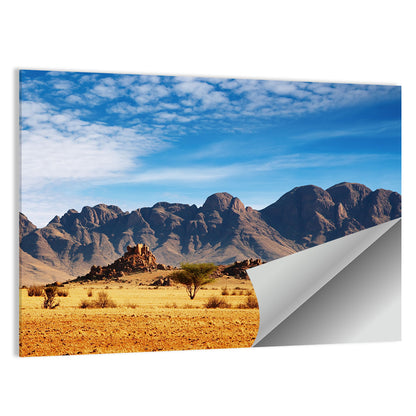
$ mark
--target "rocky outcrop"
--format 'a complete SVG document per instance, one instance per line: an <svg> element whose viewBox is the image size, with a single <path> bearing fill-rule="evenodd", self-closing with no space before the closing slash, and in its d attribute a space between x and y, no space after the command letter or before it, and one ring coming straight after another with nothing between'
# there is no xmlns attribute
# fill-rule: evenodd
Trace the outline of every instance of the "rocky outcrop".
<svg viewBox="0 0 416 416"><path fill-rule="evenodd" d="M93 265L90 270L90 272L83 276L78 277L77 280L98 280L109 279L116 280L128 274L140 272L149 272L157 269L156 257L152 254L147 246L143 244L137 244L135 247L128 246L125 254L114 262L106 266L97 266Z"/></svg>
<svg viewBox="0 0 416 416"><path fill-rule="evenodd" d="M233 264L224 268L222 272L223 275L228 276L234 277L238 279L247 279L248 277L246 270L250 268L258 266L264 263L261 259L246 259L242 261L237 261Z"/></svg>
<svg viewBox="0 0 416 416"><path fill-rule="evenodd" d="M152 286L171 286L171 280L169 276L165 277L161 277L157 279L150 284Z"/></svg>

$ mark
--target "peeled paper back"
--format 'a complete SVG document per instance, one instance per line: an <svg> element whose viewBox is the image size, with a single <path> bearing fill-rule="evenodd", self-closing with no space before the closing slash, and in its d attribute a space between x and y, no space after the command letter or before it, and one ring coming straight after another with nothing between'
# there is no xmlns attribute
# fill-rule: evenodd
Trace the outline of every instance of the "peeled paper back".
<svg viewBox="0 0 416 416"><path fill-rule="evenodd" d="M373 227L268 263L248 270L259 303L260 319L258 334L253 346L273 346L365 342L398 341L401 336L401 219L397 219Z"/></svg>

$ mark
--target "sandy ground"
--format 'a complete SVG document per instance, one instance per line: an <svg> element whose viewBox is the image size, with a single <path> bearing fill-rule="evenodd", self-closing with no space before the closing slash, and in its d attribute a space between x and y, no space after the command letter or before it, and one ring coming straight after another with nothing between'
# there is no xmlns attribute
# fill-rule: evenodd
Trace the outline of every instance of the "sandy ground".
<svg viewBox="0 0 416 416"><path fill-rule="evenodd" d="M132 275L125 282L71 284L64 287L68 290L68 297L57 297L60 305L53 310L43 308L43 297L29 297L26 289L20 289L20 356L65 355L99 353L113 353L147 351L225 348L235 348L251 346L257 334L259 319L258 308L250 309L239 307L247 302L248 294L253 294L252 286L249 280L242 280L221 278L201 289L194 300L190 300L182 286L164 287L154 288L145 284L164 274L159 272L150 274ZM117 304L115 308L80 308L81 300L94 300L102 290ZM206 308L205 303L211 296L216 296L227 301L232 307L212 309ZM88 298L88 292L92 288L92 296ZM222 293L226 287L226 295Z"/></svg>

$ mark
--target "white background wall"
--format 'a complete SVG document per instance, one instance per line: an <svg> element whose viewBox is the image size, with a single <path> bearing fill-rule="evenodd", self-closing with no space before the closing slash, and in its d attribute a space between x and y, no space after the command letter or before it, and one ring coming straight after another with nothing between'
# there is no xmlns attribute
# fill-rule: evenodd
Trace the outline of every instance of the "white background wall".
<svg viewBox="0 0 416 416"><path fill-rule="evenodd" d="M21 1L2 2L1 11L1 159L2 185L1 222L2 231L1 316L1 391L0 410L6 415L37 414L73 415L176 414L212 415L237 414L402 415L415 414L414 386L415 364L415 272L412 264L414 240L414 169L415 111L414 14L409 1L286 1L216 1L77 1ZM203 75L264 78L291 80L390 83L403 85L403 192L404 208L403 339L402 343L272 348L260 349L150 353L20 359L15 355L17 326L15 284L17 204L16 111L16 72L17 68L99 71L133 73Z"/></svg>

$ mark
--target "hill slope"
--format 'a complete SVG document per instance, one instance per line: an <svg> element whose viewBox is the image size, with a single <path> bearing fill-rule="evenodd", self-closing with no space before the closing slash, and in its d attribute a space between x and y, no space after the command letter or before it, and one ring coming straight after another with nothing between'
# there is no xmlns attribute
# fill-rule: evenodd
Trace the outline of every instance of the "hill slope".
<svg viewBox="0 0 416 416"><path fill-rule="evenodd" d="M57 281L62 282L72 279L72 276L58 269L49 266L34 258L27 253L20 249L19 254L19 272L20 276L18 285L23 286L35 285L52 283Z"/></svg>

